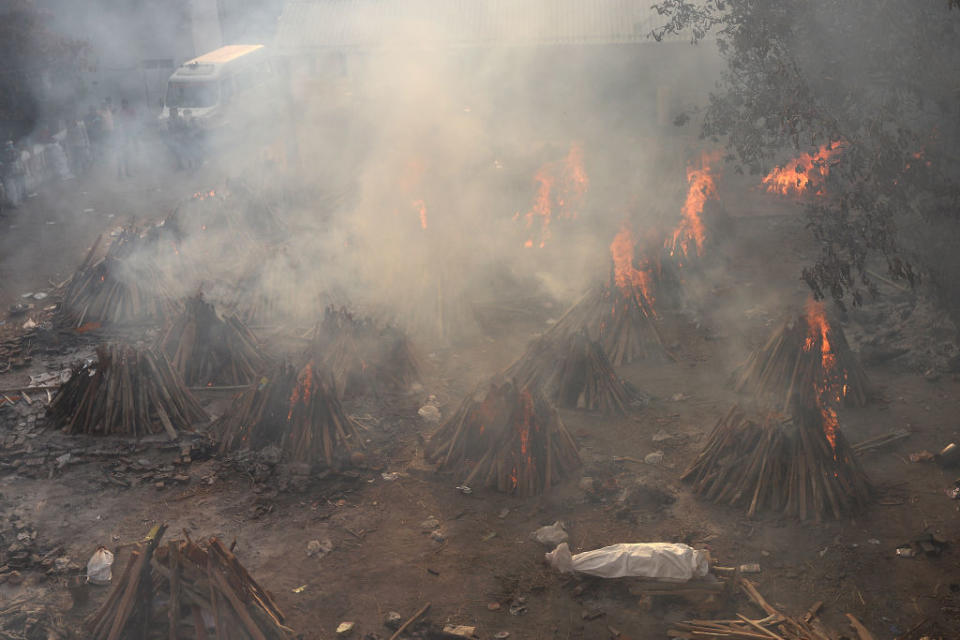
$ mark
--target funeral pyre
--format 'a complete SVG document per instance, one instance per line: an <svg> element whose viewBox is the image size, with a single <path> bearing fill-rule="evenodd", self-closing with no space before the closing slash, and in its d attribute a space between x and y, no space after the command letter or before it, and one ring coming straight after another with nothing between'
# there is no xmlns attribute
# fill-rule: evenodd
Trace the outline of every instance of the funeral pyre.
<svg viewBox="0 0 960 640"><path fill-rule="evenodd" d="M555 341L564 336L584 331L590 338L599 342L613 365L618 366L640 359L656 356L671 357L663 342L657 322L651 273L647 261L638 265L634 249L634 240L630 228L625 225L611 243L612 266L609 281L593 287L547 332Z"/></svg>
<svg viewBox="0 0 960 640"><path fill-rule="evenodd" d="M171 294L172 284L170 277L157 264L152 256L152 242L132 228L124 228L110 243L104 255L99 254L102 236L98 237L78 269L66 284L56 323L61 326L81 327L86 323L99 323L105 325L116 325L161 322L179 312L179 305Z"/></svg>
<svg viewBox="0 0 960 640"><path fill-rule="evenodd" d="M796 400L807 405L819 402L820 395L829 394L831 401L840 401L849 406L863 406L867 403L869 383L865 372L856 356L850 348L842 330L829 322L822 302L808 300L804 315L788 317L774 332L763 347L754 352L734 374L734 386L737 391L746 392L775 403L786 411Z"/></svg>
<svg viewBox="0 0 960 640"><path fill-rule="evenodd" d="M116 640L120 638L236 638L242 640L286 640L297 636L295 632L284 625L284 616L270 594L251 576L233 553L216 537L210 538L204 546L188 539L160 544L167 525L158 525L135 548L103 604L86 621L87 629L94 640Z"/></svg>
<svg viewBox="0 0 960 640"><path fill-rule="evenodd" d="M332 376L312 361L299 370L288 364L282 364L239 395L225 414L215 424L212 430L219 435L221 453L242 449L260 449L269 445L277 445L288 461L297 463L334 465L335 461L363 448L360 425L346 414L336 393Z"/></svg>
<svg viewBox="0 0 960 640"><path fill-rule="evenodd" d="M850 446L829 415L817 409L797 407L792 418L775 411L761 410L751 413L735 405L714 427L702 451L681 477L691 483L694 492L713 502L744 508L750 517L759 511L774 511L801 518L841 518L859 509L870 500L871 490L869 482Z"/></svg>
<svg viewBox="0 0 960 640"><path fill-rule="evenodd" d="M191 430L193 425L208 420L207 415L163 355L152 350L119 343L99 346L96 351L96 362L76 367L68 381L62 385L52 400L49 410L50 415L61 423L65 432L104 435L118 435L138 437L164 432L172 439L176 439L178 430Z"/></svg>
<svg viewBox="0 0 960 640"><path fill-rule="evenodd" d="M159 342L159 350L164 353L183 381L189 386L216 385L232 386L253 383L267 367L267 361L253 335L241 321L234 316L220 317L212 304L208 303L198 294L186 300L183 311L166 328Z"/></svg>
<svg viewBox="0 0 960 640"><path fill-rule="evenodd" d="M427 459L438 464L439 469L453 470L464 485L478 485L525 496L539 494L548 490L581 464L575 442L560 420L556 410L537 388L521 387L512 381L493 381L485 391L481 389L464 400L458 409L428 441Z"/></svg>
<svg viewBox="0 0 960 640"><path fill-rule="evenodd" d="M404 391L420 379L419 366L411 344L405 333L394 325L381 325L371 318L356 315L344 307L327 306L323 319L315 331L312 348L323 368L331 374L338 397L356 396L369 392L376 394L382 391Z"/></svg>
<svg viewBox="0 0 960 640"><path fill-rule="evenodd" d="M609 414L625 415L637 397L635 391L620 379L598 341L591 341L584 330L554 339L550 336L545 336L531 343L524 354L506 370L505 375L517 381L520 386L540 388L551 402L562 408L594 410Z"/></svg>

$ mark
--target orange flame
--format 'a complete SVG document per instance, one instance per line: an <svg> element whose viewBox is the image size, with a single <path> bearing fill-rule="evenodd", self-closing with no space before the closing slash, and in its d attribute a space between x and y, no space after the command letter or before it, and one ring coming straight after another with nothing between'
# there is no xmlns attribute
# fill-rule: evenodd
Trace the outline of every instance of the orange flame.
<svg viewBox="0 0 960 640"><path fill-rule="evenodd" d="M839 380L834 370L837 360L829 339L830 327L826 314L824 304L809 298L806 304L805 318L807 327L807 336L803 347L804 351L810 352L819 344L823 377L821 383L815 384L816 400L822 416L824 433L833 450L836 450L836 436L838 424L838 416L835 408L830 404L834 401L839 402L846 393L846 384Z"/></svg>
<svg viewBox="0 0 960 640"><path fill-rule="evenodd" d="M638 269L634 266L635 248L635 242L630 226L625 222L610 244L610 249L614 267L614 284L626 294L636 291L652 306L654 302L652 276L649 269Z"/></svg>
<svg viewBox="0 0 960 640"><path fill-rule="evenodd" d="M416 200L411 204L417 209L419 216L421 227L422 229L426 230L428 226L427 221L427 211L425 201L421 199Z"/></svg>
<svg viewBox="0 0 960 640"><path fill-rule="evenodd" d="M823 182L829 171L829 163L841 154L843 149L843 140L823 144L815 154L804 153L788 162L782 167L776 167L761 180L766 187L768 192L784 195L800 195L812 187L816 189L816 195L823 195Z"/></svg>
<svg viewBox="0 0 960 640"><path fill-rule="evenodd" d="M312 367L313 364L311 360L304 368L301 372L291 394L287 419L290 420L296 404L300 400L305 405L309 404L312 391L313 374Z"/></svg>
<svg viewBox="0 0 960 640"><path fill-rule="evenodd" d="M691 245L695 246L697 255L702 256L706 237L705 228L701 217L706 201L717 196L716 185L716 176L711 166L720 160L720 153L703 151L699 159L699 167L692 165L687 168L688 191L682 210L682 220L666 243L666 247L673 256L679 251L684 256L690 256Z"/></svg>
<svg viewBox="0 0 960 640"><path fill-rule="evenodd" d="M551 192L553 188L554 179L548 169L548 164L537 171L533 180L538 184L537 193L533 207L525 216L527 223L527 228L531 228L535 220L539 217L541 226L541 238L540 245L541 249L550 235L550 225L552 213ZM533 239L528 239L524 246L532 247Z"/></svg>
<svg viewBox="0 0 960 640"><path fill-rule="evenodd" d="M542 165L534 175L534 182L537 186L533 207L524 215L527 229L532 228L536 220L540 220L540 239L538 245L542 249L551 235L551 224L553 217L555 203L558 208L558 217L565 219L576 219L583 197L589 188L589 180L584 167L582 146L574 142L562 163L550 162ZM534 247L534 240L530 237L523 245L528 248Z"/></svg>

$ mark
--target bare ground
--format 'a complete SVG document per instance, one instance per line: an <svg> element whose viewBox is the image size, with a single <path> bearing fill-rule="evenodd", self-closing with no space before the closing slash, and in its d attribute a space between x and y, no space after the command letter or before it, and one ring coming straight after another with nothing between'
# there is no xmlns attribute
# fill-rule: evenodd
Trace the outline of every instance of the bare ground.
<svg viewBox="0 0 960 640"><path fill-rule="evenodd" d="M420 437L432 430L415 417L425 393L437 393L447 415L478 380L507 364L532 334L528 326L458 350L438 350L430 357L424 395L396 399L376 412L366 466L312 481L303 491L277 491L270 481L262 483L217 459L197 460L182 469L192 479L185 485L138 483L137 459L156 466L175 454L147 445L128 454L130 468L119 474L136 485L125 489L109 479L110 460L102 458L58 469L49 459L36 467L13 466L8 454L0 476L3 545L11 545L9 521L16 517L30 524L45 549L59 545L82 566L98 544L119 548L117 566L124 564L129 546L158 521L198 538L214 535L236 542L239 558L277 600L303 638L330 638L341 620L357 621L358 634L390 635L380 621L391 609L406 617L430 601L432 622L476 625L481 639L505 629L514 638L611 638L610 626L631 638L665 638L669 622L701 615L693 604L677 599L644 602L629 592L629 581L576 580L556 575L541 562L544 549L530 539L530 531L560 519L567 525L573 552L624 541L679 541L708 546L720 565L759 562L758 586L767 599L788 613L800 615L815 601L823 601L826 626L848 633L844 613L854 613L880 638L893 638L927 619L940 623L944 639L960 637L960 570L956 548L960 509L944 493L958 472L907 460L907 454L958 440L959 381L946 375L933 383L893 365L869 370L882 399L864 409L843 411L843 429L853 443L909 424L915 433L907 440L863 457L863 464L878 489L878 500L858 517L838 522L801 522L773 515L749 519L741 512L694 499L678 479L712 426L734 399L725 383L731 367L766 334L780 310L771 294L789 292L802 301L799 266L810 254L800 217L788 210L779 218L756 215L770 203L753 195L735 215L718 266L728 278L706 295L698 313L664 316L681 356L676 363L641 362L622 369L623 376L652 398L648 407L628 419L614 420L568 411L562 417L580 445L585 464L582 474L604 481L610 492L591 497L578 487L579 475L544 497L523 499L482 490L463 496L450 477L433 473L422 461ZM165 211L205 178L180 175L175 190L145 179L84 194L79 186L58 196L42 195L2 220L0 301L7 305L23 293L65 279L95 235L115 223L108 213ZM55 603L75 625L105 597L105 590L90 587L90 602L74 606L63 579L29 569L22 584L0 584L0 603L25 595ZM0 411L8 451L50 442L77 448L102 445L83 438L66 439L52 431L32 430L21 444L14 444L23 415L9 407ZM940 557L898 558L895 548L926 533L936 533L952 543ZM325 537L335 549L323 558L306 557L307 542ZM640 459L657 448L665 452L662 466L614 460L615 455ZM440 519L444 542L434 541L419 525L430 515ZM25 372L0 375L0 389L23 385ZM650 437L662 429L674 437L656 445ZM508 613L518 598L525 598L523 616ZM582 612L596 610L604 615L587 621ZM395 480L384 480L383 472L401 472ZM617 501L626 488L634 498Z"/></svg>

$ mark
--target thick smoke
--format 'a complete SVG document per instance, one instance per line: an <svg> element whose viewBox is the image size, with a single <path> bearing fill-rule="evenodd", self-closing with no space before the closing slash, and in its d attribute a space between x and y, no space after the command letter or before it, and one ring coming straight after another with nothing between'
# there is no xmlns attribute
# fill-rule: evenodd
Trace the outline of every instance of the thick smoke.
<svg viewBox="0 0 960 640"><path fill-rule="evenodd" d="M626 221L641 238L665 236L678 222L686 190L685 167L701 149L671 122L678 111L702 101L719 60L710 46L690 47L686 43L546 46L447 46L451 40L476 44L483 34L440 32L415 2L407 15L394 15L381 38L357 51L320 51L289 55L276 62L277 76L268 93L245 97L245 112L256 115L254 126L223 131L210 138L210 164L197 174L208 178L213 197L184 198L175 235L160 243L150 257L172 273L180 296L202 290L225 309L255 306L272 314L275 322L310 327L326 303L348 303L432 338L453 339L478 333L476 314L484 308L524 308L542 300L555 299L554 315L610 272L610 241ZM512 23L517 37L549 31L550 3L526 3ZM224 219L216 207L233 212Z"/></svg>

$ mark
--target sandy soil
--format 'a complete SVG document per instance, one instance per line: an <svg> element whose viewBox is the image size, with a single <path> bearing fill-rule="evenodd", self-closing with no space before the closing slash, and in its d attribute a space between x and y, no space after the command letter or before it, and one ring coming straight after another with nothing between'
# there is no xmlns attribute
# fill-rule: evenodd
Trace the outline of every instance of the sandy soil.
<svg viewBox="0 0 960 640"><path fill-rule="evenodd" d="M781 311L776 297L804 298L798 267L813 254L798 212L754 193L739 208L726 204L732 216L712 267L726 274L694 312L663 315L669 341L679 344L678 362L636 362L620 373L650 397L649 406L624 420L567 411L561 416L579 444L585 464L582 473L546 496L524 499L483 490L461 495L451 477L436 474L422 462L422 437L434 428L416 418L416 409L429 392L438 395L448 415L475 383L508 363L539 327L524 326L455 350L423 349L428 364L423 393L392 399L385 407L351 406L356 414L372 413L371 445L366 466L312 481L305 490L278 492L272 483L260 483L216 459L197 460L180 469L192 479L186 486L137 481L136 461L145 458L148 467L172 460L176 452L145 444L128 452L130 489L109 480L110 459L74 465L12 468L9 456L0 450L0 519L4 545L10 545L8 521L19 518L31 524L44 548L60 547L81 566L99 543L118 548L117 566L123 565L130 546L156 522L168 522L171 535L186 529L195 538L216 535L236 543L239 558L277 600L303 638L331 638L339 621L357 621L356 635L390 636L381 619L390 610L407 617L428 601L432 622L476 625L480 639L508 630L513 638L611 638L610 626L631 638L664 638L670 622L700 615L695 605L677 598L645 602L630 593L628 581L577 580L556 575L541 562L544 549L530 539L530 531L560 519L566 524L574 552L626 541L678 541L707 546L719 564L760 563L757 584L769 602L799 616L817 600L826 603L821 617L829 628L849 633L844 613L856 614L880 639L897 637L926 619L941 624L943 637L960 638L960 569L956 547L960 508L943 493L959 472L907 461L908 452L934 450L958 439L959 381L946 375L933 383L893 366L868 370L881 398L867 408L843 411L842 426L851 443L909 425L914 435L891 447L864 455L862 463L879 490L876 502L859 516L838 522L801 522L769 514L748 520L742 512L695 500L678 479L713 425L735 399L725 384L731 367L764 337ZM86 188L83 184L39 196L0 222L0 303L7 305L23 293L66 279L94 237L126 213L165 212L207 177L182 174ZM56 603L75 624L105 598L105 590L89 586L90 602L74 606L63 579L28 570L22 585L0 584L0 603L25 594ZM926 533L936 533L952 543L940 557L898 558L895 548ZM40 451L49 441L76 448L108 445L37 430L26 439ZM4 447L14 450L18 424L26 420L19 407L0 409ZM604 481L611 490L603 501L587 495L578 486L582 475ZM323 558L306 557L307 542L329 537L335 549ZM440 520L445 542L437 543L419 525L431 514ZM658 466L613 460L616 455L640 459L659 448L665 454ZM0 389L24 384L24 371L0 375ZM518 598L525 598L526 614L514 616L507 611ZM650 437L663 429L672 439L655 444ZM34 364L37 371L69 357ZM626 488L633 497L621 503L616 498ZM596 610L604 614L588 621L582 613ZM395 480L384 480L383 472L401 472ZM739 611L753 611L741 598ZM224 398L203 400L220 407Z"/></svg>

